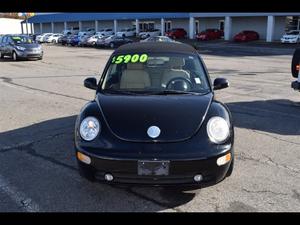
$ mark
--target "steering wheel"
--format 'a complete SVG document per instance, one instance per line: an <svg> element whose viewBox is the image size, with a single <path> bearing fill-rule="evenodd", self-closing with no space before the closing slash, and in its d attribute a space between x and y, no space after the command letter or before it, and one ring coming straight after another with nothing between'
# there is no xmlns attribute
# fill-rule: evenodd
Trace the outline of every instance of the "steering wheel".
<svg viewBox="0 0 300 225"><path fill-rule="evenodd" d="M190 80L186 78L182 77L174 77L176 78L173 78L167 83L166 88L168 90L187 91L190 91L192 87L192 84Z"/></svg>

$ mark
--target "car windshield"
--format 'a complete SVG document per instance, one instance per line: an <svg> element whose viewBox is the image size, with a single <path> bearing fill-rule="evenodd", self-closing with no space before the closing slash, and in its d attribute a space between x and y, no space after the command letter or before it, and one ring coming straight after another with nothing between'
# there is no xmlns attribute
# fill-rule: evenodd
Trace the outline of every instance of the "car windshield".
<svg viewBox="0 0 300 225"><path fill-rule="evenodd" d="M13 43L24 44L29 44L34 43L33 39L27 36L12 36L11 39L15 42Z"/></svg>
<svg viewBox="0 0 300 225"><path fill-rule="evenodd" d="M201 61L198 55L161 53L152 53L144 54L134 53L132 54L116 55L112 57L102 83L100 92L112 94L167 94L204 94L210 91L210 87L207 78L206 74Z"/></svg>

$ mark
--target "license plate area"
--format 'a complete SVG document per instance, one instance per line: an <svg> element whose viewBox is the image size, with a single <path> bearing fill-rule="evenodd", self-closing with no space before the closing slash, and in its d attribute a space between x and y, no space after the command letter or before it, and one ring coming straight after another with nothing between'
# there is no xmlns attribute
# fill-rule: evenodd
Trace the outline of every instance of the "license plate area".
<svg viewBox="0 0 300 225"><path fill-rule="evenodd" d="M169 175L169 166L170 162L168 161L155 161L139 160L138 163L138 175L147 176L165 176Z"/></svg>

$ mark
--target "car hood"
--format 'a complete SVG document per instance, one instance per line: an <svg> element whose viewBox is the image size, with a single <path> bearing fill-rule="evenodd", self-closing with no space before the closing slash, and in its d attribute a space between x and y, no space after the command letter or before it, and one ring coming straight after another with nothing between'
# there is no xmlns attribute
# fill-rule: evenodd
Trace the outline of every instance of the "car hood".
<svg viewBox="0 0 300 225"><path fill-rule="evenodd" d="M297 35L283 35L283 38L297 38L299 36Z"/></svg>
<svg viewBox="0 0 300 225"><path fill-rule="evenodd" d="M210 93L201 96L197 95L155 95L151 96L111 95L105 95L98 93L96 97L96 100L101 111L104 119L111 132L120 139L128 141L141 142L173 142L186 140L196 133L204 120L214 95ZM159 136L154 139L149 137L147 133L148 128L152 126L158 126L161 132Z"/></svg>

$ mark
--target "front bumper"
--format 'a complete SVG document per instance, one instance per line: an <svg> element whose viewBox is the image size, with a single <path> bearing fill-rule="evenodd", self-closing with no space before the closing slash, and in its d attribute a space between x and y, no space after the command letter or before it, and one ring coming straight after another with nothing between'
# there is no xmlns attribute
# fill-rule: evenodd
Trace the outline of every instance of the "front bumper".
<svg viewBox="0 0 300 225"><path fill-rule="evenodd" d="M18 58L25 58L23 59L32 58L42 58L43 56L43 51L30 51L27 50L23 51L16 51Z"/></svg>
<svg viewBox="0 0 300 225"><path fill-rule="evenodd" d="M79 151L91 158L91 163L88 165L79 161L79 165L90 169L95 172L95 177L98 181L105 182L112 184L119 184L152 185L156 186L167 185L178 185L191 186L212 185L217 183L224 179L232 161L233 157L233 151L232 149L219 155L208 158L196 159L183 159L169 160L169 175L162 175L158 176L150 175L138 175L138 159L131 159L111 158L98 156L84 151ZM230 152L231 154L231 161L219 167L216 163L218 158L225 155ZM112 174L114 178L113 181L105 181L104 177L106 173ZM194 181L194 176L201 173L203 180L199 182Z"/></svg>
<svg viewBox="0 0 300 225"><path fill-rule="evenodd" d="M281 39L281 43L297 43L297 39Z"/></svg>

